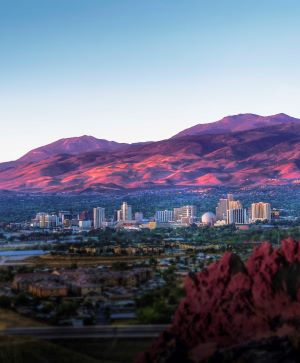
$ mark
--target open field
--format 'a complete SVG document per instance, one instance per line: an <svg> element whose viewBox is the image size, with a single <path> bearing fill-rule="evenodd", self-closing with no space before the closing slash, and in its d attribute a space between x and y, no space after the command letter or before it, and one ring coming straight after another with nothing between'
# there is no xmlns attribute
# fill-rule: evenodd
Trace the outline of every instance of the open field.
<svg viewBox="0 0 300 363"><path fill-rule="evenodd" d="M90 358L91 357L102 363L132 363L137 355L146 350L151 346L153 340L147 339L134 339L134 341L129 339L120 339L116 340L91 340L81 341L78 345L70 340L62 342L58 344L66 348L71 349L75 352L83 354L87 351Z"/></svg>
<svg viewBox="0 0 300 363"><path fill-rule="evenodd" d="M48 363L53 362L67 363L71 362L74 363L99 363L99 361L88 356L71 350L62 346L48 342L42 342L30 339L6 337L8 338L1 338L0 343L0 363Z"/></svg>
<svg viewBox="0 0 300 363"><path fill-rule="evenodd" d="M1 330L6 329L12 327L35 327L44 326L46 325L42 323L30 318L28 318L13 311L12 310L0 308L0 328Z"/></svg>
<svg viewBox="0 0 300 363"><path fill-rule="evenodd" d="M20 338L2 337L0 340L0 363L65 363L132 363L134 359L139 353L144 351L151 345L151 341L146 339L135 339L134 343L130 340L116 340L118 339L107 340L91 339L71 342L73 340L54 342L33 340L29 338Z"/></svg>
<svg viewBox="0 0 300 363"><path fill-rule="evenodd" d="M10 336L5 335L0 337L0 363L54 363L58 362L63 363L100 363L131 363L138 354L146 350L152 343L153 338L135 338L132 345L132 338L94 338L62 339L58 339L51 341L44 337L41 341L38 337ZM38 327L45 325L7 309L0 309L0 331L9 328Z"/></svg>

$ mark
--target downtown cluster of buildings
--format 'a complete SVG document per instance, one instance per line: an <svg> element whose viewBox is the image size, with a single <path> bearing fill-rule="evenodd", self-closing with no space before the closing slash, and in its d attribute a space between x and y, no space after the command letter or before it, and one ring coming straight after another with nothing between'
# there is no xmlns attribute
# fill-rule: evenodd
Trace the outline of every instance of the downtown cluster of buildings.
<svg viewBox="0 0 300 363"><path fill-rule="evenodd" d="M182 225L188 225L199 222L199 218L196 215L196 207L192 205L183 206L172 210L167 210L157 211L154 217L147 219L144 216L142 212L136 212L133 214L131 205L126 202L123 202L119 209L114 214L113 218L107 218L105 208L101 207L97 207L93 208L92 214L85 212L78 215L74 215L68 211L62 211L57 214L53 213L38 213L31 222L31 227L35 228L50 229L60 228L86 230L110 227L133 229L140 228L148 228L152 229L157 227L157 225L169 224Z"/></svg>
<svg viewBox="0 0 300 363"><path fill-rule="evenodd" d="M269 222L279 216L279 212L276 210L271 210L271 204L262 202L252 203L250 209L244 208L242 204L239 200L234 200L233 194L228 194L226 198L220 199L216 208L216 224L239 224L237 225L253 223L257 221L267 221Z"/></svg>
<svg viewBox="0 0 300 363"><path fill-rule="evenodd" d="M216 213L208 212L204 213L200 218L197 214L196 206L192 205L187 205L167 210L158 210L152 218L146 219L141 211L133 214L132 207L127 202L123 202L119 210L115 211L114 216L108 220L104 207L94 207L92 213L84 212L78 215L74 215L68 211L62 211L57 214L53 213L38 213L31 223L31 227L36 228L49 229L53 229L57 228L62 229L85 230L97 229L106 227L132 229L166 227L171 226L175 227L186 226L193 224L204 225L215 225L215 226L228 224L243 225L260 221L269 221L279 218L279 212L271 208L270 203L259 202L253 203L249 209L245 208L239 200L235 200L233 194L228 194L226 198L219 199L216 209Z"/></svg>

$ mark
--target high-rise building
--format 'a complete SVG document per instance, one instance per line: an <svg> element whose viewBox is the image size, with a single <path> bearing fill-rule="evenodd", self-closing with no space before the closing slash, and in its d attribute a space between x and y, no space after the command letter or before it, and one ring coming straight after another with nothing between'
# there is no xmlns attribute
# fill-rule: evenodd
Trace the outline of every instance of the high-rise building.
<svg viewBox="0 0 300 363"><path fill-rule="evenodd" d="M171 210L162 210L160 211L156 211L155 216L155 221L159 223L165 223L172 222L174 218L173 217L173 211Z"/></svg>
<svg viewBox="0 0 300 363"><path fill-rule="evenodd" d="M173 213L173 217L175 222L177 222L182 223L184 219L184 222L189 221L189 223L193 223L193 220L196 216L196 207L193 205L187 205L178 208L174 208Z"/></svg>
<svg viewBox="0 0 300 363"><path fill-rule="evenodd" d="M80 220L79 219L78 224L80 230L85 230L87 231L91 229L92 222L90 221L92 220Z"/></svg>
<svg viewBox="0 0 300 363"><path fill-rule="evenodd" d="M240 208L236 209L228 209L227 212L227 223L230 224L244 224L248 223L247 212L247 210L243 208Z"/></svg>
<svg viewBox="0 0 300 363"><path fill-rule="evenodd" d="M241 209L243 208L242 203L238 200L234 200L234 198L233 194L229 193L226 198L220 199L216 208L216 219L217 221L221 221L223 220L227 223L229 223L228 218L228 210L235 209Z"/></svg>
<svg viewBox="0 0 300 363"><path fill-rule="evenodd" d="M93 213L92 215L91 211L87 210L82 211L80 214L79 212L78 219L81 220L89 220L93 219Z"/></svg>
<svg viewBox="0 0 300 363"><path fill-rule="evenodd" d="M123 222L127 221L131 221L132 219L132 208L131 206L126 203L128 202L123 202L121 206L120 210L117 211L117 220L119 221L123 221Z"/></svg>
<svg viewBox="0 0 300 363"><path fill-rule="evenodd" d="M34 221L35 225L40 228L46 228L46 213L42 212L38 212L40 213L37 213L35 218Z"/></svg>
<svg viewBox="0 0 300 363"><path fill-rule="evenodd" d="M228 209L239 209L243 208L242 203L238 200L234 201L236 200L229 200L228 205Z"/></svg>
<svg viewBox="0 0 300 363"><path fill-rule="evenodd" d="M226 220L227 216L228 204L228 199L220 199L216 208L216 219L219 220Z"/></svg>
<svg viewBox="0 0 300 363"><path fill-rule="evenodd" d="M59 224L59 218L56 214L52 213L52 214L40 212L38 213L37 213L35 218L33 221L34 226L36 226L40 228L53 228L58 226Z"/></svg>
<svg viewBox="0 0 300 363"><path fill-rule="evenodd" d="M94 228L97 229L103 227L105 220L105 209L101 207L97 207L93 209L93 216Z"/></svg>
<svg viewBox="0 0 300 363"><path fill-rule="evenodd" d="M257 203L252 203L251 208L251 218L253 222L254 222L258 220L264 221L263 220L271 221L271 207L270 203L259 202Z"/></svg>
<svg viewBox="0 0 300 363"><path fill-rule="evenodd" d="M69 211L60 211L59 214L59 220L62 225L65 226L69 225L71 220L72 220L73 217L71 212Z"/></svg>
<svg viewBox="0 0 300 363"><path fill-rule="evenodd" d="M122 221L122 210L117 210L116 213L116 220L119 221L117 222Z"/></svg>
<svg viewBox="0 0 300 363"><path fill-rule="evenodd" d="M46 228L50 228L57 227L59 224L59 218L56 214L52 213L53 214L46 214L45 220L46 224Z"/></svg>
<svg viewBox="0 0 300 363"><path fill-rule="evenodd" d="M137 222L141 222L143 219L143 213L141 212L136 212L135 215L135 221Z"/></svg>
<svg viewBox="0 0 300 363"><path fill-rule="evenodd" d="M234 201L234 197L232 193L228 193L227 196L227 198L228 202L233 201Z"/></svg>

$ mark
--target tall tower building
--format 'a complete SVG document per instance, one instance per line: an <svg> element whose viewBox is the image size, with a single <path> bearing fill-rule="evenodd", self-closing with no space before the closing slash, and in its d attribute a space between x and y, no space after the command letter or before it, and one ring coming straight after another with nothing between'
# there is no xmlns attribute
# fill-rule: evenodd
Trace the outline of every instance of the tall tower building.
<svg viewBox="0 0 300 363"><path fill-rule="evenodd" d="M97 229L103 227L105 220L105 209L101 207L97 207L93 209L93 216L94 228Z"/></svg>
<svg viewBox="0 0 300 363"><path fill-rule="evenodd" d="M160 211L156 211L155 216L155 221L159 223L167 223L173 221L173 211L171 210L162 210Z"/></svg>
<svg viewBox="0 0 300 363"><path fill-rule="evenodd" d="M196 217L196 207L193 205L188 205L177 208L174 208L173 213L174 221L177 222L181 223L184 220L190 220L191 223L194 217Z"/></svg>
<svg viewBox="0 0 300 363"><path fill-rule="evenodd" d="M247 214L247 210L243 208L240 208L236 209L228 209L227 212L227 223L230 224L244 224L248 223Z"/></svg>
<svg viewBox="0 0 300 363"><path fill-rule="evenodd" d="M227 198L228 202L233 201L234 201L234 197L232 193L228 193L227 196Z"/></svg>
<svg viewBox="0 0 300 363"><path fill-rule="evenodd" d="M118 222L123 220L122 217L122 210L120 209L119 211L118 209L116 213L117 219Z"/></svg>
<svg viewBox="0 0 300 363"><path fill-rule="evenodd" d="M72 213L69 211L60 211L59 214L59 219L61 224L64 225L65 225L65 222L68 221L72 220Z"/></svg>
<svg viewBox="0 0 300 363"><path fill-rule="evenodd" d="M131 221L132 219L132 208L131 206L126 203L128 202L123 202L121 206L120 210L118 210L117 215L117 220L120 221Z"/></svg>
<svg viewBox="0 0 300 363"><path fill-rule="evenodd" d="M234 200L234 198L233 194L229 193L226 199L220 199L216 208L216 220L223 220L227 222L225 223L230 223L228 219L228 210L235 209L241 209L243 208L242 203L238 200Z"/></svg>
<svg viewBox="0 0 300 363"><path fill-rule="evenodd" d="M219 220L226 220L227 216L227 210L229 209L228 204L228 199L220 199L216 208L216 219Z"/></svg>
<svg viewBox="0 0 300 363"><path fill-rule="evenodd" d="M46 214L45 219L45 224L47 228L56 227L59 225L59 218L56 214L52 213L54 214Z"/></svg>
<svg viewBox="0 0 300 363"><path fill-rule="evenodd" d="M242 203L238 200L234 201L236 200L231 200L227 203L229 203L228 208L229 209L239 209L243 208Z"/></svg>
<svg viewBox="0 0 300 363"><path fill-rule="evenodd" d="M35 219L39 228L44 228L48 227L46 225L46 216L47 214L43 212L40 212L36 215Z"/></svg>
<svg viewBox="0 0 300 363"><path fill-rule="evenodd" d="M251 213L252 221L254 222L258 220L264 221L263 220L271 221L271 207L270 203L259 202L257 203L252 203L251 208Z"/></svg>

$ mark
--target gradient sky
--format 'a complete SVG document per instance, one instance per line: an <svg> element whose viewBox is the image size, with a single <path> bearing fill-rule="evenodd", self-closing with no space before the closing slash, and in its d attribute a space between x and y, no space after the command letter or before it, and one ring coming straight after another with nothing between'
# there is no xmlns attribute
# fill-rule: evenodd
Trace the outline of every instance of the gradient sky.
<svg viewBox="0 0 300 363"><path fill-rule="evenodd" d="M101 138L125 142L163 139L197 123L214 121L226 115L249 112L265 115L283 112L300 118L300 4L298 0L75 0L0 0L0 122L1 128L0 161L15 159L31 149L63 137L77 136L86 134Z"/></svg>

